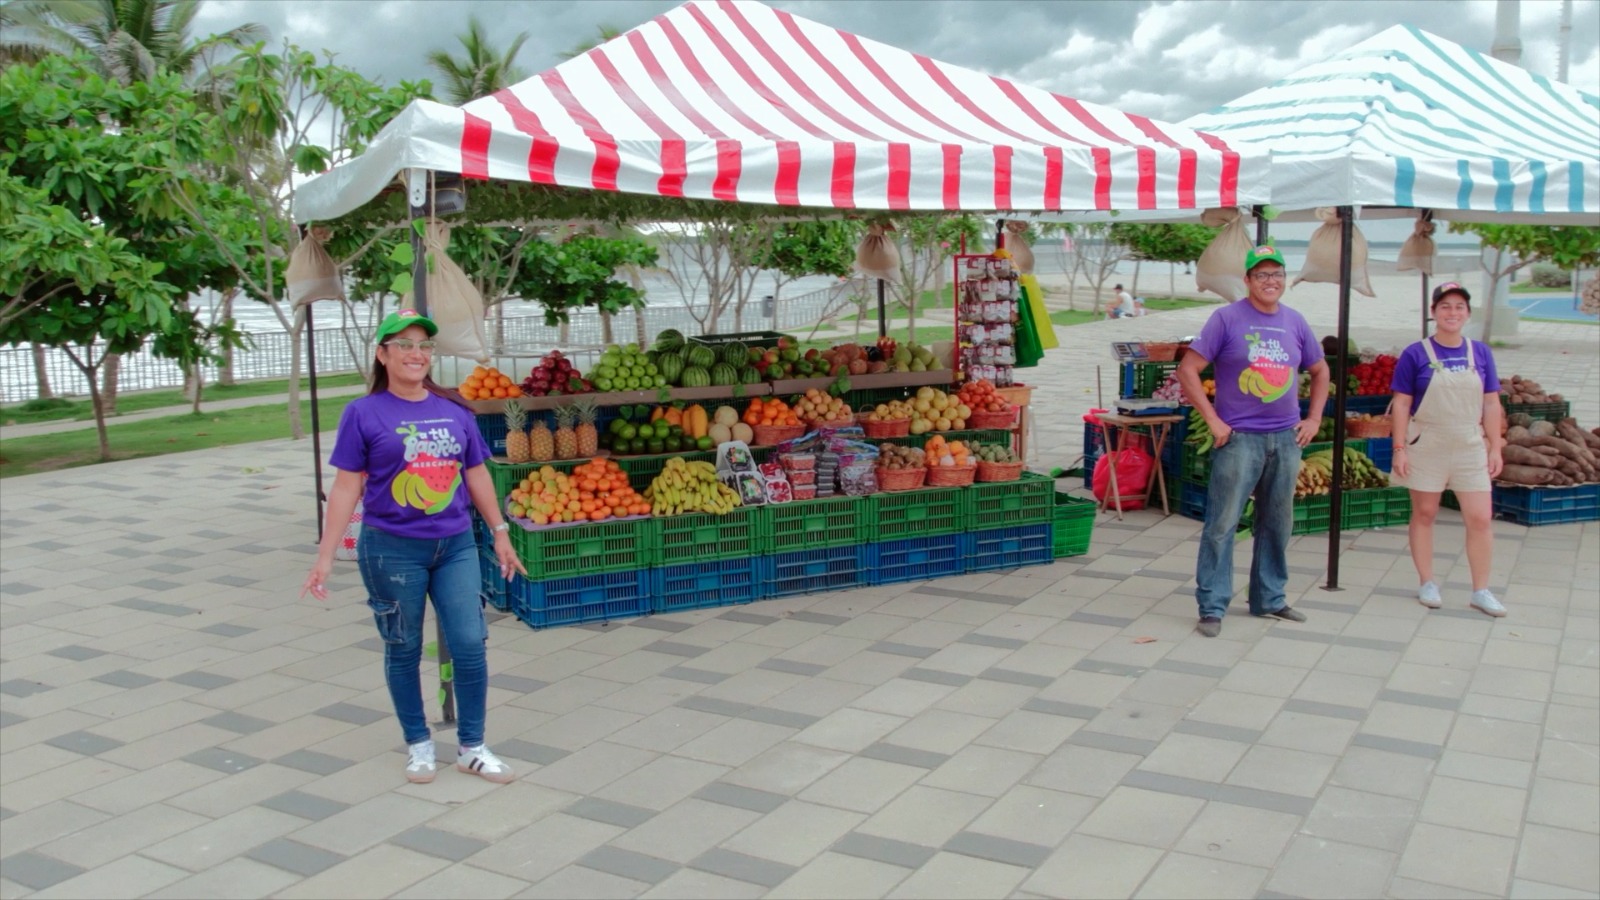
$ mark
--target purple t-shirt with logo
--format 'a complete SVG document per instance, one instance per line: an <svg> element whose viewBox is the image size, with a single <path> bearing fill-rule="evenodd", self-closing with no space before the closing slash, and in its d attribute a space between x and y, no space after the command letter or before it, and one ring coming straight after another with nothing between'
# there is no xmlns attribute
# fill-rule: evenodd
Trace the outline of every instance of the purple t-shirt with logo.
<svg viewBox="0 0 1600 900"><path fill-rule="evenodd" d="M470 498L462 477L465 470L483 463L490 455L472 412L458 404L432 394L419 401L406 400L387 391L362 397L348 404L341 417L329 463L340 470L366 474L363 524L407 538L440 539L470 530Z"/></svg>
<svg viewBox="0 0 1600 900"><path fill-rule="evenodd" d="M1435 373L1423 344L1419 341L1407 347L1401 354L1396 363L1391 384L1393 392L1411 395L1411 414L1415 414ZM1473 341L1473 361L1482 381L1484 393L1499 393L1499 380L1490 348L1482 342ZM1438 360L1444 371L1462 371L1467 369L1467 344L1464 339L1460 346L1453 348L1446 347L1429 337Z"/></svg>
<svg viewBox="0 0 1600 900"><path fill-rule="evenodd" d="M1298 398L1298 372L1324 359L1322 349L1302 314L1281 304L1274 314L1262 313L1246 298L1216 309L1188 350L1212 362L1215 374L1215 407L1220 418L1233 429L1245 433L1269 433L1294 427L1301 419Z"/></svg>

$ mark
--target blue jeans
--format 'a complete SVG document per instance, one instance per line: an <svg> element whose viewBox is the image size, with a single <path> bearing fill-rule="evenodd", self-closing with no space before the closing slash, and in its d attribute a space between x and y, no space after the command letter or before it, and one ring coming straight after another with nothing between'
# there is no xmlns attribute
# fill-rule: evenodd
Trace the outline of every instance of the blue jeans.
<svg viewBox="0 0 1600 900"><path fill-rule="evenodd" d="M483 744L488 676L486 658L487 627L480 595L480 574L475 540L471 530L441 540L400 537L369 526L363 528L358 541L358 559L377 627L385 645L386 682L407 744L429 739L431 732L425 715L419 669L423 645L426 598L431 596L453 664L458 740L463 748Z"/></svg>
<svg viewBox="0 0 1600 900"><path fill-rule="evenodd" d="M1293 502L1301 455L1294 428L1272 433L1233 433L1225 445L1213 450L1205 521L1198 558L1196 596L1200 617L1224 617L1233 594L1233 560L1235 533L1246 502L1254 493L1254 548L1248 595L1249 610L1252 615L1266 615L1286 606L1287 548L1293 525Z"/></svg>

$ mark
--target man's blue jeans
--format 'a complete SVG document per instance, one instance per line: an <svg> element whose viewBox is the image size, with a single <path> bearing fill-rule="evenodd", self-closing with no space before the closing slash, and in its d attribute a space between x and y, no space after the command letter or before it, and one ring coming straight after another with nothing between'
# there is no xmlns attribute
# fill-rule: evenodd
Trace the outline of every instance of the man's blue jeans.
<svg viewBox="0 0 1600 900"><path fill-rule="evenodd" d="M385 645L386 682L408 745L431 737L425 713L419 671L423 642L426 598L431 596L452 659L458 720L457 739L463 748L483 744L487 687L486 641L487 628L480 596L480 574L474 537L471 530L440 540L399 537L369 526L363 528L358 541L358 559L376 624Z"/></svg>
<svg viewBox="0 0 1600 900"><path fill-rule="evenodd" d="M1233 433L1223 446L1213 450L1205 521L1198 558L1196 596L1200 617L1224 617L1233 594L1233 570L1234 536L1246 501L1254 494L1254 548L1248 595L1249 610L1252 615L1266 615L1286 606L1287 548L1293 525L1293 502L1301 455L1294 428L1272 433Z"/></svg>

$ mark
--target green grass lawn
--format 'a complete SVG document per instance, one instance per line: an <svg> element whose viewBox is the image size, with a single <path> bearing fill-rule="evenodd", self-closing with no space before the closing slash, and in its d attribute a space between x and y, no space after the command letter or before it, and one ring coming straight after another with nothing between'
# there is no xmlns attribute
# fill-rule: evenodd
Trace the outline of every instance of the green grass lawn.
<svg viewBox="0 0 1600 900"><path fill-rule="evenodd" d="M93 419L92 405L88 398L72 399L59 398L54 400L38 401L0 406L0 421L8 425L70 420L89 421ZM258 396L287 394L288 380L253 380L229 386L207 384L202 395L202 412L206 403ZM191 405L180 389L121 393L117 401L118 414L125 414L166 407ZM351 373L342 375L318 376L318 389L364 384L362 375ZM302 379L302 391L308 390L306 379Z"/></svg>
<svg viewBox="0 0 1600 900"><path fill-rule="evenodd" d="M1559 287L1553 288L1536 285L1529 281L1512 283L1509 288L1509 292L1515 294L1547 294L1572 296L1574 292L1572 287Z"/></svg>
<svg viewBox="0 0 1600 900"><path fill-rule="evenodd" d="M286 408L273 404L207 413L183 415L108 426L107 432L113 459L130 459L271 440L290 436ZM100 462L97 431L92 428L0 441L0 478L51 471ZM319 406L320 423L325 431L334 428L345 406L356 397L320 398ZM308 432L311 426L309 400L301 403L302 421Z"/></svg>

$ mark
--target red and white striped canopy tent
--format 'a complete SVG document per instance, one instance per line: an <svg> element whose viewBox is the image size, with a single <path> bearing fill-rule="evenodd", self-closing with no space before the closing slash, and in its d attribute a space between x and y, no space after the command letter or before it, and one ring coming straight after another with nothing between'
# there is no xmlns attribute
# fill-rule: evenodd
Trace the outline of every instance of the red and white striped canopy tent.
<svg viewBox="0 0 1600 900"><path fill-rule="evenodd" d="M690 0L626 34L499 93L456 107L417 100L389 124L364 154L304 183L296 191L295 218L302 222L336 218L365 204L408 167L575 188L813 208L881 210L1177 210L1267 202L1267 151L1019 84L869 40L748 0Z"/></svg>

